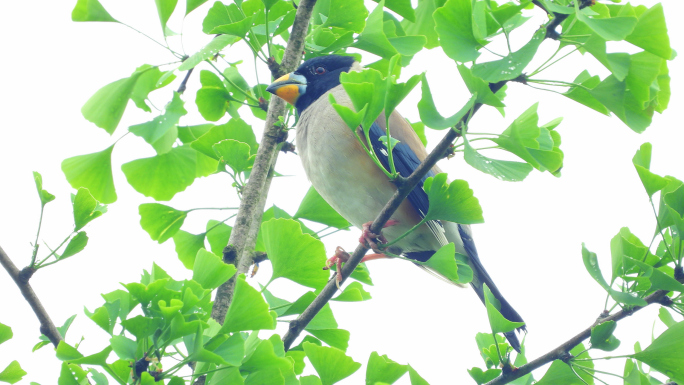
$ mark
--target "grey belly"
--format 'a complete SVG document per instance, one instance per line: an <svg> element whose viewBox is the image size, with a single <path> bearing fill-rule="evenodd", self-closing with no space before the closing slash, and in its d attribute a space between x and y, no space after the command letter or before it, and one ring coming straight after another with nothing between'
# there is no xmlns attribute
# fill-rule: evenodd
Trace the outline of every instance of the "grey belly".
<svg viewBox="0 0 684 385"><path fill-rule="evenodd" d="M396 189L383 173L370 159L351 132L341 120L337 122L335 118L339 119L335 111L331 111L333 115L322 114L330 118L325 121L312 122L307 120L306 111L301 118L297 133L297 148L307 176L320 195L339 213L357 228L361 228L364 223L373 221L392 196ZM437 250L441 245L426 226L423 226L397 244L404 252L430 250ZM397 211L392 218L400 221L397 225L384 229L383 233L390 242L411 228L416 219L407 216ZM336 129L341 131L333 133Z"/></svg>

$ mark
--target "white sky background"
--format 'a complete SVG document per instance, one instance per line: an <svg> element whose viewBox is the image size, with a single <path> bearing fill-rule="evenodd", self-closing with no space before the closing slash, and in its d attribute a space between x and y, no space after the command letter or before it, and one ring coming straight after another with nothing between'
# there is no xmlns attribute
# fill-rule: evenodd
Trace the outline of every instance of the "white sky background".
<svg viewBox="0 0 684 385"><path fill-rule="evenodd" d="M472 131L499 132L537 100L542 124L562 115L565 119L558 129L562 136L565 162L561 178L533 171L524 183L503 183L464 164L461 155L439 165L453 178L467 179L483 207L486 223L473 227L481 259L503 293L528 323L526 342L529 360L547 352L591 324L603 308L605 293L584 270L580 252L582 241L598 255L606 275L610 268L609 240L625 225L647 243L654 226L653 214L630 159L643 141L653 143L652 171L684 178L681 150L684 138L681 114L684 67L681 58L669 63L673 93L669 109L643 134L636 134L615 117L608 118L557 94L532 90L520 84L509 85L505 119L490 107L481 109L471 124ZM58 198L47 206L40 241L55 247L73 226L69 195L72 191L59 167L63 159L104 149L126 132L127 127L154 118L130 103L117 131L111 137L81 116L80 108L98 88L129 75L138 65L173 62L170 53L134 31L115 23L72 23L69 16L75 2L2 2L0 32L2 87L0 153L0 244L20 269L29 263L40 207L31 171L43 173L44 187ZM377 261L369 264L375 286L367 288L374 298L369 302L332 304L339 326L352 332L347 354L365 366L341 384L362 384L369 353L376 350L399 363L410 363L430 384L473 383L465 369L484 365L477 352L474 333L488 331L485 309L472 291L454 288L401 261ZM83 306L92 311L104 302L99 295L120 288L119 282L134 282L154 261L178 280L192 276L177 259L172 240L158 246L139 226L138 204L153 201L131 189L120 170L120 164L155 153L141 138L129 134L115 149L113 157L115 182L119 199L104 216L86 227L91 241L83 253L38 272L30 282L58 327L72 314L78 315L66 338L73 345L84 335L81 352L88 354L101 350L108 336L83 314ZM14 338L0 346L0 370L16 358L28 373L20 385L35 381L43 385L56 383L60 364L50 346L31 354L31 348L38 340L38 321L8 276L0 271L0 322L13 327ZM453 114L469 98L453 63L438 48L420 53L401 77L426 70L441 113ZM169 203L176 208L237 206L228 176L218 175L200 179ZM309 186L296 155L281 153L276 170L293 176L274 180L268 200L293 214ZM161 40L161 31L153 1L102 1L113 16ZM619 323L616 334L623 344L614 355L631 353L635 340L647 347L657 310L655 306ZM608 73L590 57L575 56L543 73L544 78L572 81L587 62L593 75ZM210 40L199 28L211 1L185 19L184 51L191 55ZM683 53L682 2L666 0L664 4L673 48ZM194 73L183 96L189 114L181 119L181 124L203 123L193 103L200 77ZM329 255L339 245L352 251L358 239L358 230L339 233L324 239ZM225 212L191 214L182 228L193 233L203 232L207 219L225 219ZM525 43L535 27L543 23L542 11L536 10L527 30L513 34L514 49ZM398 109L412 121L418 120L416 104L420 97L418 88ZM150 96L159 109L169 101L183 74L174 84ZM240 71L247 76L254 71L250 54L227 54L227 61L246 60ZM168 25L179 33L184 1L179 1L178 9ZM598 363L599 367L622 373L621 360ZM270 269L266 262L252 283L269 281ZM278 280L268 288L278 295L291 283ZM270 82L265 65L259 64L261 83ZM552 53L557 43L546 41L541 52ZM178 36L168 39L174 49L182 50ZM431 131L429 139L433 145L444 133ZM264 123L252 119L258 139ZM619 378L603 378L612 384L623 383ZM373 61L371 54L364 54L364 65ZM656 334L664 329L660 321L655 322ZM304 291L290 291L292 300ZM408 375L396 384L409 384ZM251 113L243 108L244 118L251 118ZM653 1L635 1L652 6Z"/></svg>

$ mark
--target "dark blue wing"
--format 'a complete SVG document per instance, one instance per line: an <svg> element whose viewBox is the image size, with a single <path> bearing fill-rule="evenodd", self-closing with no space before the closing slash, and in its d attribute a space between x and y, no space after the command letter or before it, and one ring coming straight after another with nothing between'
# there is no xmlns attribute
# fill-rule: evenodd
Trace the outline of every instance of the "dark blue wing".
<svg viewBox="0 0 684 385"><path fill-rule="evenodd" d="M396 170L404 177L410 176L413 172L421 163L417 156L406 143L400 142L393 147L393 158ZM407 198L423 218L428 211L429 205L427 193L423 189L423 183L427 178L435 175L431 169L421 180L421 181L409 194ZM369 134L374 151L385 168L390 171L387 148L379 138L386 136L386 132L376 123L373 123L370 129Z"/></svg>
<svg viewBox="0 0 684 385"><path fill-rule="evenodd" d="M401 176L406 177L411 175L421 162L417 156L406 143L400 142L393 147L393 158L396 170ZM407 199L417 211L421 217L425 216L429 208L429 203L427 194L423 189L423 183L427 178L435 175L431 169L421 180L419 184L409 193ZM386 136L386 132L375 122L370 129L369 134L374 151L385 168L390 170L387 146L379 138ZM418 261L425 262L434 254L435 250L428 250L421 252L414 252L406 253L407 257Z"/></svg>
<svg viewBox="0 0 684 385"><path fill-rule="evenodd" d="M510 321L523 322L522 318L504 298L485 269L480 260L473 240L466 228L459 224L458 228L460 236L474 272L478 279L471 284L480 298L484 303L483 283L486 283L494 295L501 302L501 313ZM400 142L393 149L393 158L396 170L404 177L411 175L421 162L416 155L406 143ZM423 218L428 211L429 203L427 194L423 189L423 183L427 177L435 176L431 169L428 174L422 178L421 182L408 194L408 200ZM387 133L375 122L371 127L369 134L374 151L385 168L389 171L388 149L379 139ZM423 262L427 261L435 252L433 249L422 251L405 253L406 257ZM508 340L516 350L520 352L520 345L514 332L505 333ZM435 224L442 225L437 220ZM520 329L525 330L524 326Z"/></svg>

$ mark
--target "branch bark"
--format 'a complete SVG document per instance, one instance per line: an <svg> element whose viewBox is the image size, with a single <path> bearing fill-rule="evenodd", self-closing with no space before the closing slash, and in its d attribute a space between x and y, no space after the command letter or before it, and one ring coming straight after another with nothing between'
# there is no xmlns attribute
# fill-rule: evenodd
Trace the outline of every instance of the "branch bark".
<svg viewBox="0 0 684 385"><path fill-rule="evenodd" d="M644 298L648 305L642 307L638 306L630 309L622 310L606 317L601 317L592 325L556 348L534 360L518 368L514 371L505 371L502 375L484 385L502 385L524 376L541 367L570 353L569 351L591 336L591 329L600 323L611 321L619 321L654 303L661 303L664 299L668 291L660 290Z"/></svg>
<svg viewBox="0 0 684 385"><path fill-rule="evenodd" d="M26 301L28 302L34 312L40 323L40 332L45 335L56 348L63 339L53 322L29 283L30 274L25 274L16 267L4 250L0 246L0 263L5 269L18 287Z"/></svg>
<svg viewBox="0 0 684 385"><path fill-rule="evenodd" d="M281 131L280 127L276 125L279 117L284 115L286 110L285 102L281 98L273 97L270 101L263 135L249 179L245 186L239 210L228 244L234 248L237 259L235 263L238 269L237 274L246 273L252 263L253 253L256 237L260 225L266 198L273 174L273 167L278 155L278 145L284 141L286 137ZM317 0L302 0L299 4L290 36L279 71L283 74L293 71L301 60L306 35L313 8ZM231 301L235 282L235 276L218 288L212 311L212 318L222 324Z"/></svg>

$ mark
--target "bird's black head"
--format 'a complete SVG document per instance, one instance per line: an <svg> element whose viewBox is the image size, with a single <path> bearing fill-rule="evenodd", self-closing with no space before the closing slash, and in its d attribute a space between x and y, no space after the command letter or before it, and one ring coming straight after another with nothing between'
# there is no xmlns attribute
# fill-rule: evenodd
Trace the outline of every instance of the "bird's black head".
<svg viewBox="0 0 684 385"><path fill-rule="evenodd" d="M278 79L266 89L268 91L280 97L296 107L299 115L304 112L303 111L325 93L340 84L340 73L349 71L355 61L353 57L334 55L328 55L314 58L306 61L295 71Z"/></svg>

